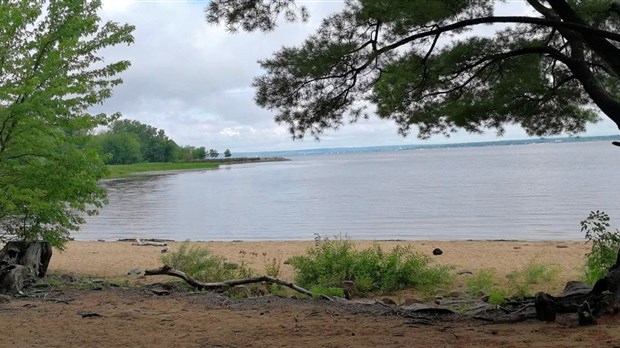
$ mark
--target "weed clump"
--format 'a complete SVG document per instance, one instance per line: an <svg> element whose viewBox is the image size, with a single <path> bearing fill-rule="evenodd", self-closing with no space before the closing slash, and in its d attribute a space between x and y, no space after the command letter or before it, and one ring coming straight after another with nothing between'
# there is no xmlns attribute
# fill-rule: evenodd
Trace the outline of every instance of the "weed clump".
<svg viewBox="0 0 620 348"><path fill-rule="evenodd" d="M557 278L560 268L556 265L548 265L534 262L530 262L520 270L512 272L506 275L506 280L502 282L497 278L494 269L483 269L479 271L477 275L471 278L467 282L467 288L466 292L472 297L481 296L488 296L488 303L501 305L508 299L522 299L532 295L530 287L532 285L551 281Z"/></svg>
<svg viewBox="0 0 620 348"><path fill-rule="evenodd" d="M252 275L252 270L243 263L238 264L227 262L225 258L213 254L208 248L190 247L188 243L182 243L177 252L170 252L162 255L161 258L162 263L176 269L180 270L193 277L204 282L215 282L238 278L244 278Z"/></svg>
<svg viewBox="0 0 620 348"><path fill-rule="evenodd" d="M315 240L315 247L309 249L306 255L293 257L287 261L296 271L295 281L300 285L308 288L325 289L344 288L346 284L353 284L348 290L354 295L374 295L387 293L402 289L415 287L423 289L449 284L453 281L453 277L448 266L433 265L429 257L416 253L409 247L396 246L392 251L386 252L377 244L369 248L358 251L350 240L343 238L330 239L325 238Z"/></svg>

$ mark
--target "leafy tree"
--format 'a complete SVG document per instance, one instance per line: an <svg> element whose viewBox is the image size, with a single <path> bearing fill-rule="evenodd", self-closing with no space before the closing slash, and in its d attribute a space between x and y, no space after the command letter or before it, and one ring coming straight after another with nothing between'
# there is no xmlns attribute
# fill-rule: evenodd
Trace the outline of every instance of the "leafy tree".
<svg viewBox="0 0 620 348"><path fill-rule="evenodd" d="M187 162L195 160L200 160L205 159L207 155L207 150L203 147L201 147L197 148L193 146L186 146L182 148L181 147L180 152L181 152L180 159L185 162Z"/></svg>
<svg viewBox="0 0 620 348"><path fill-rule="evenodd" d="M195 150L195 147L191 146L185 146L181 148L180 147L180 152L179 159L184 162L188 162L193 160L193 154Z"/></svg>
<svg viewBox="0 0 620 348"><path fill-rule="evenodd" d="M325 19L318 30L297 47L286 47L260 63L266 74L255 79L256 101L260 106L276 111L276 121L287 125L295 139L309 134L317 138L327 129L340 127L347 117L352 121L369 116L369 106L375 105L378 117L396 122L402 135L410 134L412 127L418 127L418 137L425 138L435 134L449 134L461 128L473 133L493 128L500 136L508 124L518 124L530 135L542 136L585 131L586 123L598 121L597 108L620 126L620 3L613 0L527 0L527 4L536 16L496 16L494 12L495 0L415 0L403 1L381 0L348 0L342 11ZM207 6L207 20L212 23L224 23L229 30L273 30L278 14L284 13L287 20L306 17L304 8L297 8L294 0L214 0ZM502 24L491 37L473 35L466 31L483 24Z"/></svg>
<svg viewBox="0 0 620 348"><path fill-rule="evenodd" d="M88 107L102 102L111 95L113 87L123 82L117 75L129 67L129 61L106 63L97 52L109 46L131 43L133 27L112 22L102 23L97 15L101 1L52 0L8 0L0 3L0 120L0 240L15 238L29 240L44 239L60 247L83 221L83 213L91 214L105 202L105 192L96 183L107 171L97 151L86 146L88 132L98 126L105 125L116 116L87 114Z"/></svg>
<svg viewBox="0 0 620 348"><path fill-rule="evenodd" d="M136 135L128 133L108 133L102 135L101 151L106 157L106 164L128 164L137 163L142 160L140 149L140 142Z"/></svg>
<svg viewBox="0 0 620 348"><path fill-rule="evenodd" d="M164 130L158 129L154 127L135 120L116 120L111 124L109 132L114 134L125 133L133 134L138 137L140 144L142 158L148 162L170 162L176 160L179 156L179 152L178 145L166 136Z"/></svg>
<svg viewBox="0 0 620 348"><path fill-rule="evenodd" d="M193 152L193 159L198 160L200 160L205 159L207 154L206 149L205 147L198 147L200 148L196 148Z"/></svg>
<svg viewBox="0 0 620 348"><path fill-rule="evenodd" d="M213 158L217 158L219 155L218 151L215 149L210 149L209 152L209 157Z"/></svg>
<svg viewBox="0 0 620 348"><path fill-rule="evenodd" d="M224 152L224 156L227 158L231 157L232 155L230 150L228 149L227 148Z"/></svg>

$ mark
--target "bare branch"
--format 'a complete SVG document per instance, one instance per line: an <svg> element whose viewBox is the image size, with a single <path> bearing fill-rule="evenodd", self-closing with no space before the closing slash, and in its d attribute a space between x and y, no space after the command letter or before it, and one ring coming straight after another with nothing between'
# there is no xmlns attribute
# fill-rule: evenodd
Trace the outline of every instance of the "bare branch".
<svg viewBox="0 0 620 348"><path fill-rule="evenodd" d="M261 276L238 279L228 280L220 282L208 283L204 283L199 281L185 273L167 266L164 266L158 269L149 269L145 270L145 276L154 275L167 275L183 279L190 285L196 289L207 290L225 289L236 286L254 283L263 283L263 282L276 284L284 286L308 296L313 296L312 292L293 283L269 276ZM324 296L324 298L332 300L330 297Z"/></svg>

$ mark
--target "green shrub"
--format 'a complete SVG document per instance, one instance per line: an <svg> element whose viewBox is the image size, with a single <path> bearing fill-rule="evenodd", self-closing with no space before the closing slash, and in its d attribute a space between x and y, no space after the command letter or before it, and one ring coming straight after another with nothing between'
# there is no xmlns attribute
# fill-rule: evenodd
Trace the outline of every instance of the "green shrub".
<svg viewBox="0 0 620 348"><path fill-rule="evenodd" d="M454 279L449 267L432 265L430 258L414 252L408 247L396 247L390 252L386 252L378 245L359 251L355 250L352 243L348 239L338 238L333 240L324 239L317 242L315 247L308 250L306 255L294 257L288 261L294 268L296 272L295 281L300 285L306 287L342 288L346 282L353 282L354 286L353 292L357 295L381 294L407 288L418 287L424 289L435 286L449 284Z"/></svg>
<svg viewBox="0 0 620 348"><path fill-rule="evenodd" d="M481 269L478 274L468 279L466 283L467 287L466 292L469 296L476 297L483 296L488 296L488 303L499 305L503 304L510 295L507 290L496 286L496 277L494 269Z"/></svg>
<svg viewBox="0 0 620 348"><path fill-rule="evenodd" d="M522 271L523 277L526 284L537 284L554 280L560 272L560 268L556 265L548 265L539 263L535 263L531 262Z"/></svg>
<svg viewBox="0 0 620 348"><path fill-rule="evenodd" d="M315 298L319 297L323 295L331 297L345 297L345 296L343 288L331 287L326 287L314 286L309 289L312 293Z"/></svg>
<svg viewBox="0 0 620 348"><path fill-rule="evenodd" d="M585 233L586 243L592 242L592 248L590 252L586 254L585 277L587 282L593 284L599 279L605 276L611 266L615 264L618 252L620 248L620 230L610 231L609 216L603 212L597 211L591 212L585 220L581 221L581 231Z"/></svg>
<svg viewBox="0 0 620 348"><path fill-rule="evenodd" d="M215 255L208 248L190 247L188 243L183 243L177 252L170 252L162 255L161 259L162 263L178 270L182 271L199 280L205 282L213 282L231 279L248 277L252 274L252 270L245 266L243 263L239 265L227 262L225 258Z"/></svg>
<svg viewBox="0 0 620 348"><path fill-rule="evenodd" d="M264 262L265 274L269 276L277 278L279 276L281 269L281 260L282 258L280 254L278 257L274 257L271 259L267 259L265 254L263 255L264 259Z"/></svg>
<svg viewBox="0 0 620 348"><path fill-rule="evenodd" d="M467 285L467 293L473 296L488 295L492 291L495 286L495 269L481 269L476 275L468 279L466 283Z"/></svg>
<svg viewBox="0 0 620 348"><path fill-rule="evenodd" d="M471 296L478 297L476 296L487 295L489 303L496 304L501 304L505 302L507 298L517 298L522 299L531 295L530 285L546 281L551 281L556 278L560 270L558 266L554 265L548 265L531 262L520 270L512 272L506 275L506 281L503 287L498 286L494 269L483 269L479 271L477 275L471 278L467 282L467 288L466 292Z"/></svg>
<svg viewBox="0 0 620 348"><path fill-rule="evenodd" d="M507 298L511 297L507 290L498 288L492 288L488 295L488 302L495 305L501 305L505 303Z"/></svg>

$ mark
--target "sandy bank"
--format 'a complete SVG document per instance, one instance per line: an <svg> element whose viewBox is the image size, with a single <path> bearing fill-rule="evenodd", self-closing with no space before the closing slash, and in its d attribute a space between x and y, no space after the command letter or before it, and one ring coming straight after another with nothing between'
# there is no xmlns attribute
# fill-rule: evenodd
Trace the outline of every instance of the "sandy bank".
<svg viewBox="0 0 620 348"><path fill-rule="evenodd" d="M459 270L469 270L474 272L486 268L494 268L500 277L533 262L558 265L561 270L559 277L550 290L558 290L568 280L578 279L582 273L584 256L590 246L580 242L471 241L437 242L433 241L383 241L378 243L388 250L397 245L409 245L417 251L429 255L438 263L453 265ZM104 277L125 277L129 270L135 268L155 268L160 266L161 247L135 246L128 242L70 242L64 251L55 250L50 266L50 270L93 275ZM284 261L292 256L304 254L306 250L314 245L314 241L271 241L269 242L192 242L193 245L206 247L234 262L244 261L260 273L264 270L264 266L274 258L278 258ZM281 278L293 279L293 268L282 263ZM361 248L372 246L373 241L357 241L356 245ZM432 256L433 248L441 248L444 252L442 256ZM171 251L177 250L181 243L175 242L168 244Z"/></svg>

